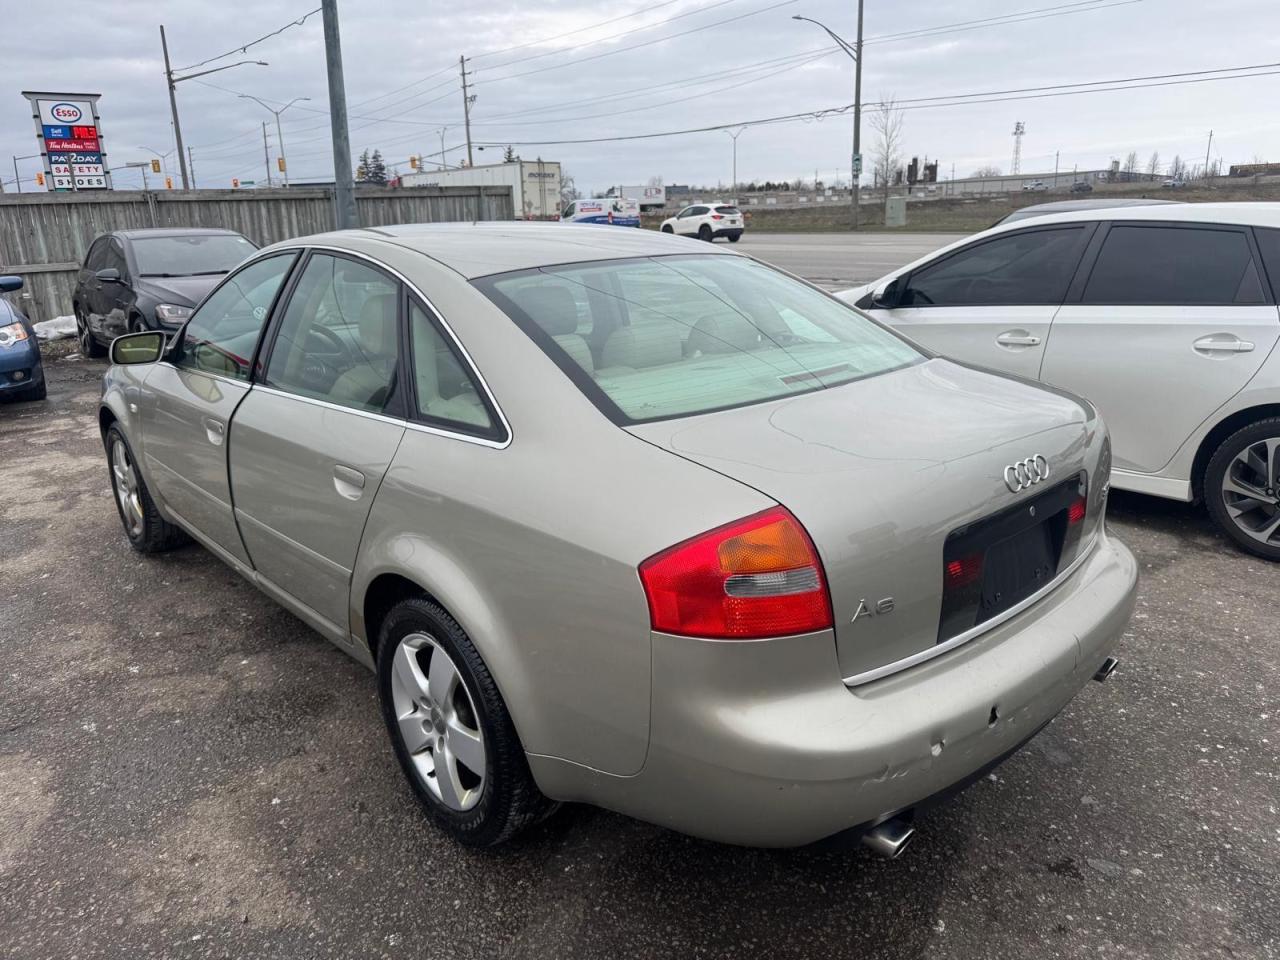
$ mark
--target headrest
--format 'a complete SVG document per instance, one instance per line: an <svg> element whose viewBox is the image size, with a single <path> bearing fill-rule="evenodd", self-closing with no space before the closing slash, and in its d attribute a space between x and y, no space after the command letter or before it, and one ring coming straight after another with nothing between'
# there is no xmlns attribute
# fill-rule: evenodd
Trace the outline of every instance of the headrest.
<svg viewBox="0 0 1280 960"><path fill-rule="evenodd" d="M369 351L379 356L393 356L396 351L396 334L397 298L395 294L380 294L367 299L362 307L359 323L359 332L362 345Z"/></svg>
<svg viewBox="0 0 1280 960"><path fill-rule="evenodd" d="M736 316L731 318L719 319L712 317L705 317L697 322L689 338L690 351L704 354L727 353L752 350L759 346L760 334L756 326L744 318Z"/></svg>
<svg viewBox="0 0 1280 960"><path fill-rule="evenodd" d="M529 288L522 292L520 304L533 321L545 331L553 336L576 333L578 323L577 307L572 293L562 285L547 284Z"/></svg>

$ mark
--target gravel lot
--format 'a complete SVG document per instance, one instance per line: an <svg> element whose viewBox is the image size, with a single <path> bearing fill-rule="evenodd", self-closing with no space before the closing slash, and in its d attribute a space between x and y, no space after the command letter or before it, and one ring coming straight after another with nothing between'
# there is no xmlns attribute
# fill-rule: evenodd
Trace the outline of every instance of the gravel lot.
<svg viewBox="0 0 1280 960"><path fill-rule="evenodd" d="M1237 553L1192 506L1117 494L1111 526L1138 554L1144 578L1135 619L1119 650L1122 666L1106 685L1091 684L1028 748L949 805L924 817L919 838L901 861L886 863L860 851L755 851L711 845L604 812L570 806L504 852L471 853L450 845L424 823L385 743L371 676L195 546L149 560L131 552L119 528L94 418L101 364L64 359L49 364L50 401L0 406L0 548L6 589L0 610L0 957L120 957L765 957L1018 958L1027 957L1280 958L1280 662L1276 610L1280 569Z"/></svg>

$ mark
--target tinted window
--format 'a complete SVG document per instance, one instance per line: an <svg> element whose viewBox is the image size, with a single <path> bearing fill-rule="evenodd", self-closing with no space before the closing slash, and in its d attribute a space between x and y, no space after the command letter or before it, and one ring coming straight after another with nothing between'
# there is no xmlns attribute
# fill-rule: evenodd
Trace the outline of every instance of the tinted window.
<svg viewBox="0 0 1280 960"><path fill-rule="evenodd" d="M1110 229L1084 292L1085 304L1229 304L1235 302L1261 302L1262 292L1245 233L1232 230L1151 226L1115 226Z"/></svg>
<svg viewBox="0 0 1280 960"><path fill-rule="evenodd" d="M361 262L318 253L310 258L289 300L272 348L265 378L269 386L371 412L382 412L392 392L398 354L399 282Z"/></svg>
<svg viewBox="0 0 1280 960"><path fill-rule="evenodd" d="M1055 304L1061 302L1079 259L1085 234L1084 225L1060 229L1024 231L986 241L960 251L912 273L899 303L903 306L943 306L1025 304Z"/></svg>
<svg viewBox="0 0 1280 960"><path fill-rule="evenodd" d="M129 274L126 258L118 241L112 239L107 245L104 251L100 268L115 268L122 279L127 278Z"/></svg>
<svg viewBox="0 0 1280 960"><path fill-rule="evenodd" d="M835 386L919 361L919 352L848 306L754 261L739 257L699 256L622 260L501 275L475 282L565 370L593 401L618 422L638 422L722 409Z"/></svg>
<svg viewBox="0 0 1280 960"><path fill-rule="evenodd" d="M1273 295L1280 295L1280 230L1274 229L1255 228L1255 235L1264 265L1269 278Z"/></svg>
<svg viewBox="0 0 1280 960"><path fill-rule="evenodd" d="M716 212L720 213L720 214L732 216L740 214L740 210L734 206L722 205L715 208Z"/></svg>
<svg viewBox="0 0 1280 960"><path fill-rule="evenodd" d="M249 265L222 284L196 311L184 329L177 361L178 365L247 381L252 356L272 303L294 258L293 252L269 257Z"/></svg>
<svg viewBox="0 0 1280 960"><path fill-rule="evenodd" d="M257 249L250 241L240 235L198 235L137 238L132 241L134 256L140 276L181 276L226 273Z"/></svg>
<svg viewBox="0 0 1280 960"><path fill-rule="evenodd" d="M85 259L85 268L91 270L96 270L102 268L109 240L105 237L101 237L93 243Z"/></svg>
<svg viewBox="0 0 1280 960"><path fill-rule="evenodd" d="M414 303L410 307L410 329L417 411L420 418L452 428L488 435L496 434L495 424L477 386L464 364L421 307Z"/></svg>

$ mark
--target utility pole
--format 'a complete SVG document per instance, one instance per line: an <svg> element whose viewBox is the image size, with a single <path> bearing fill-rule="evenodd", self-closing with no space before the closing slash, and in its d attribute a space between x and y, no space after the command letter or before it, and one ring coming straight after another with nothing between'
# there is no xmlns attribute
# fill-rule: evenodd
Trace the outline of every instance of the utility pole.
<svg viewBox="0 0 1280 960"><path fill-rule="evenodd" d="M160 33L161 37L166 79L171 107L172 120L175 143L179 161L183 190L190 189L186 157L182 137L176 100L176 86L171 65L164 26L160 24Z"/></svg>
<svg viewBox="0 0 1280 960"><path fill-rule="evenodd" d="M310 101L310 97L302 97L294 98L278 110L271 107L266 102L255 96L247 94L239 94L241 98L253 100L269 112L275 117L277 132L278 149L284 186L289 186L288 168L280 118L281 114L298 102ZM267 176L270 182L270 171Z"/></svg>
<svg viewBox="0 0 1280 960"><path fill-rule="evenodd" d="M15 182L18 193L22 193L21 181L19 173L17 156L13 155L13 165L15 177Z"/></svg>
<svg viewBox="0 0 1280 960"><path fill-rule="evenodd" d="M189 145L187 148L188 165L190 173L192 189L197 189L196 180L194 170L194 163L193 158L192 149Z"/></svg>
<svg viewBox="0 0 1280 960"><path fill-rule="evenodd" d="M1209 168L1210 157L1213 135L1212 129L1209 133L1208 144L1206 150L1206 156L1204 170L1204 175L1206 183L1208 183L1210 179L1210 166Z"/></svg>
<svg viewBox="0 0 1280 960"><path fill-rule="evenodd" d="M467 152L467 167L473 166L472 144L470 122L470 109L475 97L468 92L466 61L464 56L460 56L461 81L464 104L464 118Z"/></svg>
<svg viewBox="0 0 1280 960"><path fill-rule="evenodd" d="M446 127L442 127L439 132L441 148L438 166L441 171L446 170L445 157L445 133L448 128Z"/></svg>
<svg viewBox="0 0 1280 960"><path fill-rule="evenodd" d="M347 111L336 0L322 0L322 9L334 160L335 188L335 222L338 229L351 229L359 226L352 178Z"/></svg>
<svg viewBox="0 0 1280 960"><path fill-rule="evenodd" d="M1055 190L1058 184L1059 163L1060 151L1055 151L1055 161L1054 184Z"/></svg>
<svg viewBox="0 0 1280 960"><path fill-rule="evenodd" d="M270 165L270 160L267 129L267 124L263 121L262 128L264 151L264 164L266 169L268 189L273 186Z"/></svg>

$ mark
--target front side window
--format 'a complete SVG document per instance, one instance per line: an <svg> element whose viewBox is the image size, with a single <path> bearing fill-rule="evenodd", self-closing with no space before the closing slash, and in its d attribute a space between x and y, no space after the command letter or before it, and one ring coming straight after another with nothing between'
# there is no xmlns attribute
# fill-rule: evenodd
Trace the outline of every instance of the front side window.
<svg viewBox="0 0 1280 960"><path fill-rule="evenodd" d="M375 268L358 261L319 253L311 256L289 300L274 341L266 372L266 384L283 390L369 412L382 412L393 390L398 353L399 283Z"/></svg>
<svg viewBox="0 0 1280 960"><path fill-rule="evenodd" d="M105 256L109 241L108 237L101 237L93 243L85 259L84 267L88 270L95 271L101 268L104 264Z"/></svg>
<svg viewBox="0 0 1280 960"><path fill-rule="evenodd" d="M195 312L184 329L175 362L180 366L248 381L254 351L272 304L296 256L290 252L265 258L249 265L231 277L213 292Z"/></svg>
<svg viewBox="0 0 1280 960"><path fill-rule="evenodd" d="M1110 228L1084 292L1083 303L1105 305L1130 304L1221 304L1265 302L1262 287L1246 236L1241 230L1123 225Z"/></svg>
<svg viewBox="0 0 1280 960"><path fill-rule="evenodd" d="M146 277L169 277L224 274L255 252L256 248L247 238L233 234L192 234L138 238L133 240L134 257L140 275Z"/></svg>
<svg viewBox="0 0 1280 960"><path fill-rule="evenodd" d="M128 265L123 250L115 239L111 239L104 253L101 268L112 268L116 269L121 279L126 280L129 276Z"/></svg>
<svg viewBox="0 0 1280 960"><path fill-rule="evenodd" d="M414 301L409 308L413 376L418 417L426 422L496 439L500 433L485 400L464 363L418 304Z"/></svg>
<svg viewBox="0 0 1280 960"><path fill-rule="evenodd" d="M632 423L708 412L833 387L923 360L919 352L854 309L776 271L745 258L710 255L631 259L534 270L479 279L475 284L527 332L614 422Z"/></svg>
<svg viewBox="0 0 1280 960"><path fill-rule="evenodd" d="M1084 225L1047 230L1032 230L995 238L956 252L935 263L919 268L912 273L897 306L1029 305L1061 303L1079 260L1086 234Z"/></svg>

